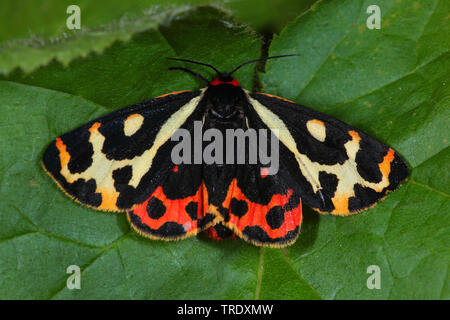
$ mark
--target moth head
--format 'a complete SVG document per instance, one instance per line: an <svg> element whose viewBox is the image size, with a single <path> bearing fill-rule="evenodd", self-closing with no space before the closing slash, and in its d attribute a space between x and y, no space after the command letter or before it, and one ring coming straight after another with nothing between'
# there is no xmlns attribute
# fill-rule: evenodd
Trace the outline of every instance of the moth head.
<svg viewBox="0 0 450 320"><path fill-rule="evenodd" d="M248 64L263 61L269 59L293 56L299 56L295 54L285 55L267 57L248 61L241 64L236 67L230 72L221 72L216 68L210 64L191 60L175 58L167 58L171 60L179 61L196 64L208 67L216 72L216 77L211 81L207 80L204 76L198 73L184 67L170 67L169 70L181 70L193 75L207 84L208 88L205 98L207 102L207 109L215 119L222 121L228 121L234 119L245 104L245 95L238 81L233 76L234 73L242 67Z"/></svg>

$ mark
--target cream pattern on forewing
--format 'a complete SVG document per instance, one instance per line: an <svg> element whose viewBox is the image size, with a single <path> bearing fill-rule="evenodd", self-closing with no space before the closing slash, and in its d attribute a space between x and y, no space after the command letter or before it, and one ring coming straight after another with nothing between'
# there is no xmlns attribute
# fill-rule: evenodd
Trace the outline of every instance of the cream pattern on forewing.
<svg viewBox="0 0 450 320"><path fill-rule="evenodd" d="M144 121L144 117L141 115L137 113L128 116L124 121L124 134L127 136L131 136L135 134L141 127Z"/></svg>
<svg viewBox="0 0 450 320"><path fill-rule="evenodd" d="M98 121L89 128L90 134L89 141L93 147L92 164L84 171L80 173L71 173L68 167L68 163L70 159L70 154L66 151L66 147L63 143L61 139L57 138L56 145L60 153L61 168L60 172L69 184L81 179L87 181L94 178L96 182L96 192L102 194L102 204L97 208L107 210L117 210L116 203L119 194L114 186L113 171L126 166L131 166L132 174L129 185L135 188L139 185L143 176L148 172L152 165L153 160L160 147L169 140L175 131L182 126L195 109L203 96L205 89L202 89L200 94L192 99L173 114L170 117L161 127L155 138L151 147L139 156L134 157L133 159L115 160L108 159L102 150L106 138L98 130L101 125ZM134 119L139 119L139 117L130 118L132 115L125 120L124 129L124 133L135 133L143 123L139 124L140 120L131 120ZM126 121L132 121L127 126Z"/></svg>
<svg viewBox="0 0 450 320"><path fill-rule="evenodd" d="M368 187L378 192L380 192L389 185L389 180L390 164L394 158L394 151L390 148L379 166L383 178L377 183L370 182L361 177L357 169L357 165L355 161L356 155L360 147L360 135L355 131L348 131L352 138L344 145L348 158L343 164L326 165L311 161L306 155L299 152L297 145L289 130L280 118L257 100L252 98L246 90L248 99L261 119L274 133L278 138L295 156L296 160L303 175L311 185L315 194L322 189L319 179L319 173L322 171L336 176L338 180L337 187L333 198L331 199L335 208L333 214L347 214L349 210L348 205L349 198L355 196L354 187L357 183L364 187ZM324 135L315 129L308 131L318 140Z"/></svg>
<svg viewBox="0 0 450 320"><path fill-rule="evenodd" d="M317 140L321 142L324 142L326 138L326 129L325 124L321 121L316 119L312 119L307 122L306 125L308 132Z"/></svg>

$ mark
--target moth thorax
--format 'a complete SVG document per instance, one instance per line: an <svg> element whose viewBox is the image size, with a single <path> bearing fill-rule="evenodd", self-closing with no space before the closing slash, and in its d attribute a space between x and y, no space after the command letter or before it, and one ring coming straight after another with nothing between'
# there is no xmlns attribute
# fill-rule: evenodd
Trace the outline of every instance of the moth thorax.
<svg viewBox="0 0 450 320"><path fill-rule="evenodd" d="M242 98L241 89L232 85L226 84L222 84L215 87L212 87L209 89L211 93L209 96L210 110L212 117L222 120L231 119L236 115L237 115L243 104Z"/></svg>

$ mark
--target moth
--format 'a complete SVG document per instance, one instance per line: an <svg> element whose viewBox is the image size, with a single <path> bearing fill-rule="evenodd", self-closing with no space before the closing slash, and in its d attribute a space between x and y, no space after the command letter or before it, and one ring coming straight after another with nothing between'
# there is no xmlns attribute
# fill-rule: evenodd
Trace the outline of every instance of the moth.
<svg viewBox="0 0 450 320"><path fill-rule="evenodd" d="M241 66L263 60L293 55L283 55L248 61L240 65L230 72L220 72L210 64L184 59L171 59L189 63L193 63L212 68L217 74L212 81L184 67L173 67L168 69L185 71L205 82L206 86L198 90L173 92L116 111L87 123L55 139L44 152L42 164L45 170L64 192L81 204L103 211L125 212L133 229L143 236L153 239L176 240L193 236L204 230L214 239L236 236L257 246L283 247L292 244L299 234L302 217L302 201L318 212L344 216L359 212L373 206L390 192L398 188L408 175L408 166L394 150L355 128L332 117L283 98L265 93L252 93L241 87L233 75ZM212 129L224 135L230 130L264 129L276 138L266 145L277 143L279 160L277 170L269 174L261 161L253 162L201 163L193 162L173 163L173 150L180 143L172 137L179 130L193 134L197 124L203 129ZM245 160L249 160L253 149L247 145L222 151L234 161L237 157L229 154L245 151ZM207 149L207 142L201 141L201 150ZM196 158L195 153L187 158ZM264 144L258 142L258 149Z"/></svg>

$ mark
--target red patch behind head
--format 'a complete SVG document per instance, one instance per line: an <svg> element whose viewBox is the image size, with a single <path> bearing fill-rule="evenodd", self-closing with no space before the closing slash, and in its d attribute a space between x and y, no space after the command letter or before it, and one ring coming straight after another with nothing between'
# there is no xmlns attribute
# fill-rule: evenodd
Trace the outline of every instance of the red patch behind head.
<svg viewBox="0 0 450 320"><path fill-rule="evenodd" d="M211 87L212 86L216 86L222 84L230 84L234 86L239 87L240 85L238 81L234 78L230 81L226 82L219 80L219 78L215 78L214 80L210 82Z"/></svg>

